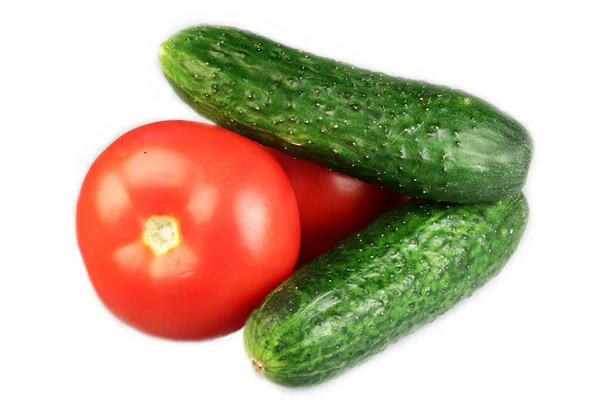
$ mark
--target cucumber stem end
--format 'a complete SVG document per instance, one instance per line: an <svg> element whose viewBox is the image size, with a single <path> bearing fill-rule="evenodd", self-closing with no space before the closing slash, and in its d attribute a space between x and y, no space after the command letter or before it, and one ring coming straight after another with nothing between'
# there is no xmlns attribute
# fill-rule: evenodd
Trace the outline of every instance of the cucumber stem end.
<svg viewBox="0 0 600 400"><path fill-rule="evenodd" d="M264 370L264 364L257 360L253 358L251 360L252 366L256 371L262 374Z"/></svg>

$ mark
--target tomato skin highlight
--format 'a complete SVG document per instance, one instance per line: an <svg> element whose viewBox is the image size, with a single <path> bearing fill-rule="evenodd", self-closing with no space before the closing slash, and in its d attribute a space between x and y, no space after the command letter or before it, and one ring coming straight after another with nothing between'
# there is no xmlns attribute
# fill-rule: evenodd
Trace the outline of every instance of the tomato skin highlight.
<svg viewBox="0 0 600 400"><path fill-rule="evenodd" d="M293 186L300 213L301 225L301 247L298 262L298 266L305 264L328 250L338 242L352 233L359 231L384 212L407 200L411 197L372 184L368 184L356 179L333 171L306 160L297 159L276 149L265 147L279 162L287 174Z"/></svg>
<svg viewBox="0 0 600 400"><path fill-rule="evenodd" d="M152 335L174 339L205 339L228 334L242 327L248 315L272 289L291 274L297 259L300 242L300 223L297 205L291 185L281 166L260 145L220 127L190 121L162 121L136 128L117 139L92 164L83 182L77 205L76 226L79 248L90 279L99 297L109 310L126 323Z"/></svg>

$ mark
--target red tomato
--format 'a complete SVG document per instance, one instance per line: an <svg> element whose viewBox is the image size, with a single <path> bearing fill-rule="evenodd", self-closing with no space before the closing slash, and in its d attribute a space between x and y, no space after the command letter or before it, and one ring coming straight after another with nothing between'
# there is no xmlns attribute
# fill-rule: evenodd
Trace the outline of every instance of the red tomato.
<svg viewBox="0 0 600 400"><path fill-rule="evenodd" d="M368 184L354 178L331 171L306 160L296 159L289 155L271 148L266 148L278 160L287 174L293 186L300 213L302 238L298 265L302 265L322 254L348 235L362 229L385 211L396 205L409 199L408 196L385 189L376 185Z"/></svg>
<svg viewBox="0 0 600 400"><path fill-rule="evenodd" d="M108 309L125 322L149 334L176 339L196 339L213 337L229 333L242 327L249 314L275 286L291 274L297 258L300 240L299 214L292 187L280 165L258 144L217 126L184 121L165 121L142 126L121 136L96 159L83 182L77 206L77 238L82 257L95 290Z"/></svg>

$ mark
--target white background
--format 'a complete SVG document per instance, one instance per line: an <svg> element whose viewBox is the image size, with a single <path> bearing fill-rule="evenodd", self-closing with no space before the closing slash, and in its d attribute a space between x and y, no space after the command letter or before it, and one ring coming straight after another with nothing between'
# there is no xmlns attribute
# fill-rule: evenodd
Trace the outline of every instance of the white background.
<svg viewBox="0 0 600 400"><path fill-rule="evenodd" d="M0 399L184 399L225 398L496 399L545 398L598 399L600 283L598 179L600 151L599 13L594 2L493 2L363 1L359 2L291 1L169 1L158 2L2 1L0 15ZM526 189L532 211L529 226L519 249L502 273L479 292L431 324L339 378L312 389L296 390L279 387L256 375L245 355L240 332L211 342L181 343L150 338L120 323L103 308L90 285L76 246L74 224L75 207L79 186L92 160L117 136L138 125L164 119L201 119L176 97L162 75L157 57L159 43L177 30L196 23L220 23L245 28L305 50L399 76L422 79L459 88L485 98L522 122L532 133L536 150Z"/></svg>

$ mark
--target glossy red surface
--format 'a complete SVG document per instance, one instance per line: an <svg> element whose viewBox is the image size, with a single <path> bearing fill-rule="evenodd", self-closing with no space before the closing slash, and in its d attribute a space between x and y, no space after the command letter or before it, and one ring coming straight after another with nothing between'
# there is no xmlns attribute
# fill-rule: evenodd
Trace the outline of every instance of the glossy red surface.
<svg viewBox="0 0 600 400"><path fill-rule="evenodd" d="M266 294L291 273L297 258L300 239L299 214L291 185L280 165L259 145L220 127L185 121L165 121L139 127L123 135L107 148L92 165L82 185L77 207L77 237L82 257L96 292L107 307L125 322L151 334L178 339L198 339L226 334L240 328L248 315L260 302ZM153 216L166 216L175 221L180 239L177 245L164 254L156 254L143 238L146 222Z"/></svg>

